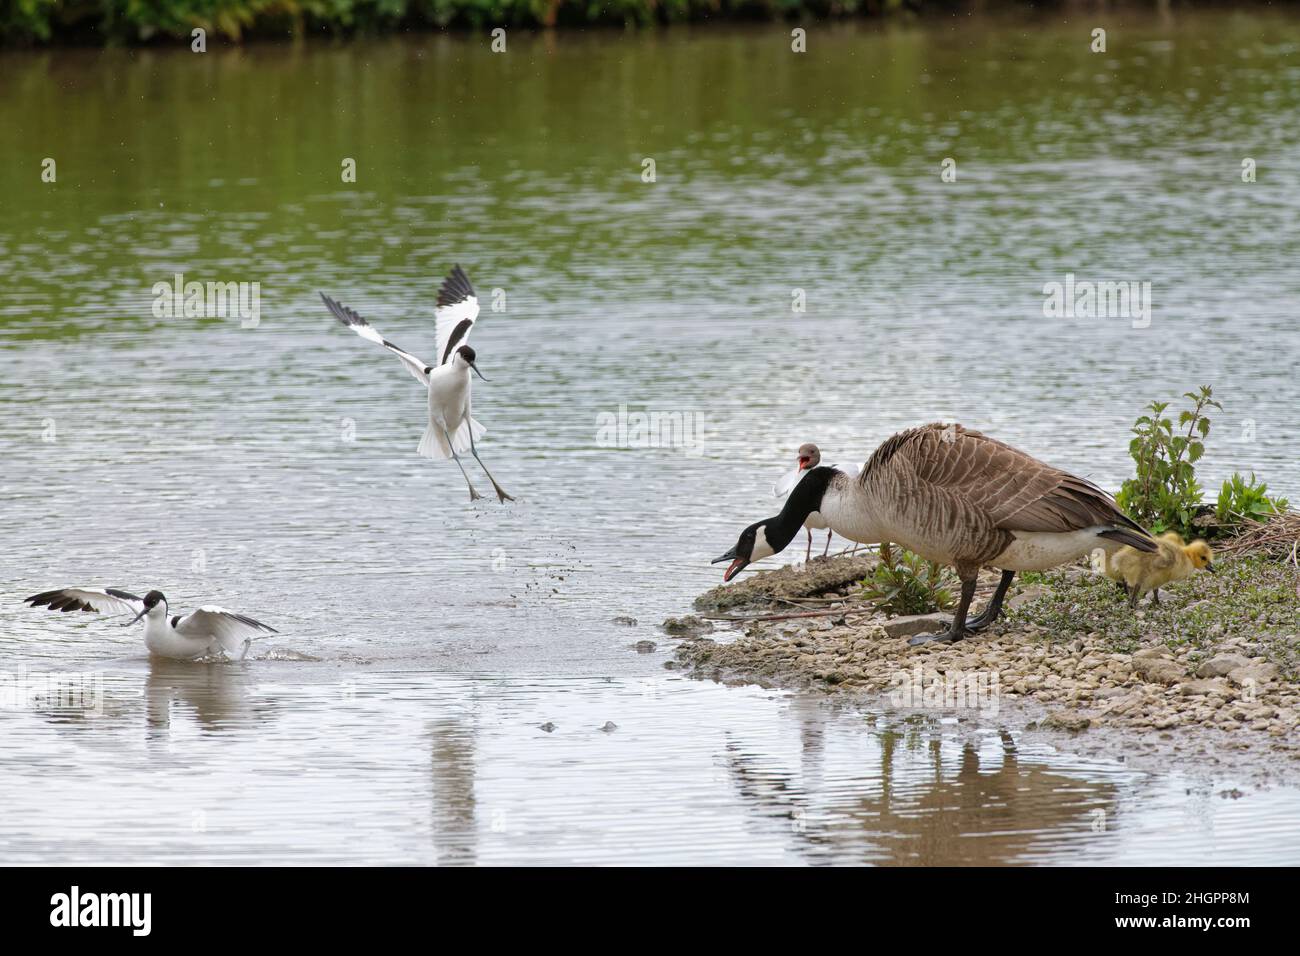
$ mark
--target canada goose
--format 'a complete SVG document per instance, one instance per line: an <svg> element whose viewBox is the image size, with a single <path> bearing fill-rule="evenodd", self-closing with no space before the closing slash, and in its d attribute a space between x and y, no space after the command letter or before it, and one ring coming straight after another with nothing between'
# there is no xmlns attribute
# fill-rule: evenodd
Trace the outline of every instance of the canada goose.
<svg viewBox="0 0 1300 956"><path fill-rule="evenodd" d="M1158 551L1148 554L1126 547L1109 557L1107 563L1108 576L1121 581L1128 595L1130 607L1135 608L1143 594L1151 590L1153 603L1159 604L1158 590L1160 586L1188 577L1197 569L1215 572L1211 548L1204 540L1198 539L1187 545L1177 532L1169 532L1157 538Z"/></svg>
<svg viewBox="0 0 1300 956"><path fill-rule="evenodd" d="M773 495L778 498L786 496L802 477L806 470L817 467L821 464L821 452L816 444L809 442L800 446L797 452L795 468L780 479L773 487ZM813 512L805 521L803 526L807 532L807 541L805 563L811 561L812 530L828 529L826 522L817 512ZM829 466L851 477L855 477L859 472L858 466ZM828 555L831 540L833 536L833 531L828 531L823 557Z"/></svg>
<svg viewBox="0 0 1300 956"><path fill-rule="evenodd" d="M752 524L741 533L736 546L713 562L731 561L723 580L729 580L752 561L783 551L811 511L818 511L834 532L859 543L894 542L930 560L954 566L961 582L961 593L951 627L944 634L915 636L908 642L955 641L995 621L1015 571L1051 569L1101 547L1108 553L1125 545L1150 553L1157 548L1150 536L1120 510L1111 497L1092 483L1048 465L1016 449L960 425L935 423L897 433L879 446L855 480L824 466L809 470L793 490L779 515ZM966 618L981 566L1001 568L1002 578L985 611L969 623Z"/></svg>

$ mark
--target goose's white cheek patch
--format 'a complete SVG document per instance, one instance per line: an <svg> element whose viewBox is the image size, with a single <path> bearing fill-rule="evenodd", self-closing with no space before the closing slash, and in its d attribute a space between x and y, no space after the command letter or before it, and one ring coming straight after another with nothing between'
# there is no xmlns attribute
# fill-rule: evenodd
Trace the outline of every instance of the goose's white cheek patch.
<svg viewBox="0 0 1300 956"><path fill-rule="evenodd" d="M771 546L767 539L766 532L765 527L757 534L751 558L752 562L775 554L776 550Z"/></svg>

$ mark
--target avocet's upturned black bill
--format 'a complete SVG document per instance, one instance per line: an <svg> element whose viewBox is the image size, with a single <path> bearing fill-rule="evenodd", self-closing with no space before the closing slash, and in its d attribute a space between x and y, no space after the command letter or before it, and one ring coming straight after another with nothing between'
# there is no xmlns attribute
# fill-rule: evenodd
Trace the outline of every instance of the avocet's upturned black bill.
<svg viewBox="0 0 1300 956"><path fill-rule="evenodd" d="M432 459L453 458L465 478L472 502L481 497L472 484L459 457L460 453L469 450L488 478L501 502L514 499L501 488L476 452L475 439L486 433L484 427L471 416L471 370L486 382L476 363L477 354L466 342L479 311L477 299L466 275L457 264L440 287L435 310L438 364L433 366L386 340L359 314L321 292L321 297L331 314L361 337L393 352L412 376L428 389L428 424L417 449L419 455Z"/></svg>
<svg viewBox="0 0 1300 956"><path fill-rule="evenodd" d="M33 607L44 607L63 612L134 613L134 618L122 626L129 626L145 618L145 645L152 654L173 659L190 660L219 655L243 660L253 638L264 632L278 633L274 628L244 615L215 606L205 606L188 614L169 617L167 599L160 591L151 590L143 598L119 589L64 588L40 593L24 600Z"/></svg>

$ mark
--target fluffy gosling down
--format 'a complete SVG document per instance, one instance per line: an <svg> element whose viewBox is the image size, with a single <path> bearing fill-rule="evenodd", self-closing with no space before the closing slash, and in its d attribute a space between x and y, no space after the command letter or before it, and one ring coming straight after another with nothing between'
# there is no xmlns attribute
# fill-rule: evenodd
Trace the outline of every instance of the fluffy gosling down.
<svg viewBox="0 0 1300 956"><path fill-rule="evenodd" d="M1151 591L1153 603L1159 604L1158 588L1187 577L1197 570L1204 569L1214 573L1212 550L1204 540L1198 539L1189 544L1176 532L1167 532L1156 539L1157 551L1153 553L1143 553L1126 546L1109 557L1106 568L1107 576L1118 582L1128 595L1130 606L1135 608L1142 595Z"/></svg>

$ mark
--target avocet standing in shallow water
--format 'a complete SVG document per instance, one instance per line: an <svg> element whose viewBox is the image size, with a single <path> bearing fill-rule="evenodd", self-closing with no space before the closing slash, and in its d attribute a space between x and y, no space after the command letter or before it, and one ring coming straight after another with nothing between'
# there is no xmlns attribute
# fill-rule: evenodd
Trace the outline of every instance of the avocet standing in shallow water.
<svg viewBox="0 0 1300 956"><path fill-rule="evenodd" d="M41 593L25 599L33 607L45 606L61 612L81 611L105 613L135 613L135 618L125 626L145 618L145 645L152 654L173 659L190 660L218 654L243 660L253 637L263 632L278 633L274 628L244 615L215 606L205 606L187 614L168 617L168 601L160 591L151 590L142 598L120 589L63 588Z"/></svg>
<svg viewBox="0 0 1300 956"><path fill-rule="evenodd" d="M403 365L428 391L428 424L417 450L420 455L432 459L454 459L467 483L471 501L482 497L473 486L458 455L468 449L484 471L501 502L514 499L501 488L476 452L475 439L486 433L484 427L471 416L471 370L484 379L476 364L476 352L466 342L479 311L476 295L463 270L457 264L446 277L439 291L436 309L437 365L430 365L386 340L358 313L321 293L325 305L336 318L363 338L381 345L396 355Z"/></svg>

